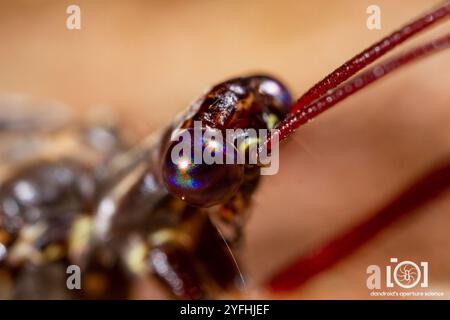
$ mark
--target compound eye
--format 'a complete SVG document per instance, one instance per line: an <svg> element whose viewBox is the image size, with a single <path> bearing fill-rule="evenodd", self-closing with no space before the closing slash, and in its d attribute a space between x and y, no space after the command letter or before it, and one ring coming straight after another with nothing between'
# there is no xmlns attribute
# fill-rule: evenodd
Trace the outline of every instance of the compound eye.
<svg viewBox="0 0 450 320"><path fill-rule="evenodd" d="M256 87L259 93L266 97L270 98L264 102L277 110L280 115L286 115L290 110L292 103L292 99L288 89L279 81L277 79L267 76L255 76L256 81Z"/></svg>
<svg viewBox="0 0 450 320"><path fill-rule="evenodd" d="M225 202L237 192L243 180L244 172L244 164L239 164L237 151L233 144L227 142L219 130L208 128L188 128L180 131L174 136L164 156L162 174L164 183L169 192L174 196L182 199L194 206L207 207Z"/></svg>

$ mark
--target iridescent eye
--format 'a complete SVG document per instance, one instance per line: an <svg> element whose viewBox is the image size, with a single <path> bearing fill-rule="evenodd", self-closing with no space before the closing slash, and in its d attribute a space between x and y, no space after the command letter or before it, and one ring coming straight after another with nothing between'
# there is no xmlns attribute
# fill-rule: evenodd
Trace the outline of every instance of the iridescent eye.
<svg viewBox="0 0 450 320"><path fill-rule="evenodd" d="M237 157L238 153L233 145L227 142L218 130L207 128L202 128L195 132L195 129L191 128L185 130L174 139L167 150L164 158L162 175L166 187L173 195L182 199L195 206L207 207L227 201L232 196L236 193L243 180L244 168L243 164L238 164Z"/></svg>
<svg viewBox="0 0 450 320"><path fill-rule="evenodd" d="M265 100L266 104L276 109L281 114L279 115L284 115L288 113L292 104L292 99L288 89L279 81L274 78L267 76L254 76L254 84L260 94L271 99Z"/></svg>

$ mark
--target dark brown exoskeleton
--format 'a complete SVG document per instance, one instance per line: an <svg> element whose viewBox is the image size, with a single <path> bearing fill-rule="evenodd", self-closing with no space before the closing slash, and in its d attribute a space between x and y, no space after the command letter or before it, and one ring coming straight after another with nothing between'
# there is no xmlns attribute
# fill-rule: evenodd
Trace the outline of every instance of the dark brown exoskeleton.
<svg viewBox="0 0 450 320"><path fill-rule="evenodd" d="M174 129L191 129L195 121L201 121L203 131L218 130L224 133L226 129L272 129L287 113L292 100L286 89L279 81L267 76L253 76L229 80L214 87L194 103L190 109L160 134L153 135L128 151L116 141L106 151L96 148L106 143L88 139L87 130L74 132L65 144L80 140L70 155L64 154L42 157L34 156L23 164L14 166L3 180L0 196L0 262L2 287L9 287L9 297L36 297L127 298L130 280L154 274L165 284L175 296L183 298L209 298L218 290L242 286L242 279L230 247L237 242L253 192L257 186L260 174L258 165L248 164L205 166L191 164L192 174L183 177L185 182L196 181L195 187L186 189L182 180L172 184L171 176L179 173L169 157ZM81 267L82 290L69 291L66 287L65 269L73 264ZM51 133L46 139L57 140L60 131ZM245 145L234 147L243 148L255 142L244 139ZM53 149L62 149L56 142ZM218 228L219 223L224 233Z"/></svg>
<svg viewBox="0 0 450 320"><path fill-rule="evenodd" d="M134 150L131 157L123 156L122 166L128 167L123 175L113 184L113 188L101 199L96 219L96 235L128 255L127 262L135 272L142 274L155 273L171 290L176 296L184 298L202 298L210 296L215 290L242 284L239 271L227 243L234 239L226 239L215 224L223 222L232 229L232 238L238 238L245 218L245 213L259 179L259 167L255 165L219 165L203 166L190 162L181 181L172 181L172 177L179 175L179 168L171 161L170 152L172 145L171 136L175 129L191 129L195 121L201 121L205 130L221 130L240 128L270 129L285 116L291 103L290 95L280 82L268 76L253 76L229 80L214 87L194 103L191 108L155 139L150 137ZM131 252L141 252L141 260L130 256ZM186 183L194 185L186 188Z"/></svg>
<svg viewBox="0 0 450 320"><path fill-rule="evenodd" d="M40 299L73 297L75 291L69 291L66 285L66 272L68 265L83 263L90 240L90 227L102 183L101 173L98 169L124 147L117 135L114 128L105 122L101 125L93 125L86 123L80 126L71 122L64 106L46 103L42 106L48 113L44 114L39 110L33 110L28 99L8 97L0 101L1 113L1 142L0 155L2 163L0 173L0 298L27 298ZM96 297L95 291L88 288L86 296Z"/></svg>

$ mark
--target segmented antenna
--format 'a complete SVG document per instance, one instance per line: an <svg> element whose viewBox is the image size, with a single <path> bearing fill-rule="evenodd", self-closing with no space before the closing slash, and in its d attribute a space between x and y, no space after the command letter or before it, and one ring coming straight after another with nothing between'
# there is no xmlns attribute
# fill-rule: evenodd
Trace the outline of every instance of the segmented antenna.
<svg viewBox="0 0 450 320"><path fill-rule="evenodd" d="M295 112L302 109L318 98L325 94L329 90L335 87L352 76L356 73L393 49L400 44L446 17L450 12L450 2L445 3L434 11L423 16L399 29L354 57L335 70L301 96L299 100L292 106L291 113Z"/></svg>
<svg viewBox="0 0 450 320"><path fill-rule="evenodd" d="M348 80L359 71L410 37L429 27L438 20L442 20L450 14L450 2L447 1L444 5L390 35L353 58L337 69L303 95L292 107L290 115L277 126L279 139L282 140L291 134L300 126L354 93L398 68L428 55L450 47L450 33L427 43L416 47L387 60ZM448 188L450 179L450 162L446 161L444 166L438 168L420 180L396 199L367 220L339 236L320 248L308 254L301 257L272 277L267 283L267 287L275 291L293 290L321 271L331 266L354 251L377 234L383 228L404 215L411 213L414 209L432 199ZM267 138L266 146L269 151L272 137Z"/></svg>
<svg viewBox="0 0 450 320"><path fill-rule="evenodd" d="M350 77L404 41L450 15L450 1L436 9L436 10L421 17L375 44L341 66L312 88L294 104L289 115L277 125L277 131L265 141L265 146L270 152L273 136L277 134L280 142L290 135L301 125L368 85L400 67L427 55L449 47L450 43L450 34L409 50L388 60L349 80Z"/></svg>
<svg viewBox="0 0 450 320"><path fill-rule="evenodd" d="M450 34L449 34L407 51L373 67L340 85L329 93L312 103L305 108L299 110L289 115L277 127L280 141L284 139L300 126L344 99L391 72L402 66L427 55L450 47Z"/></svg>

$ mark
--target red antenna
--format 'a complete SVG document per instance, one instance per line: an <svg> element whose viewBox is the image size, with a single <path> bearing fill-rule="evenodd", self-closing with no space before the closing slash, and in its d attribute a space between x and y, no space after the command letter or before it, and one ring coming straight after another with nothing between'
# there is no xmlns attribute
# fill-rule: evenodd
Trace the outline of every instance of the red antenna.
<svg viewBox="0 0 450 320"><path fill-rule="evenodd" d="M450 12L450 2L448 1L434 11L423 16L383 39L345 63L307 91L292 107L290 114L277 126L278 130L276 134L281 141L290 135L300 126L354 93L400 67L410 63L428 55L450 47L450 33L446 35L397 55L355 76L354 75L407 39L449 16ZM439 167L428 175L416 182L413 186L367 220L355 226L350 230L334 239L320 248L302 256L272 277L267 284L269 288L275 291L293 290L321 271L329 267L354 251L377 234L382 229L397 219L409 213L415 208L432 199L448 188L450 184L450 163L448 160L444 166ZM267 139L265 146L270 150L272 136Z"/></svg>
<svg viewBox="0 0 450 320"><path fill-rule="evenodd" d="M450 2L429 13L396 31L373 45L345 63L330 74L321 81L315 85L303 95L300 98L292 107L291 112L293 113L302 109L318 98L319 98L329 90L335 87L365 67L390 51L400 44L446 17L450 12Z"/></svg>
<svg viewBox="0 0 450 320"><path fill-rule="evenodd" d="M359 224L320 247L302 256L276 274L269 280L268 287L274 291L283 292L295 289L320 272L328 268L343 258L352 253L363 244L377 235L379 231L400 218L407 215L412 214L414 210L440 195L450 187L450 158L447 158L443 165L439 165L417 181L406 191L401 194L386 206L377 212L368 219Z"/></svg>
<svg viewBox="0 0 450 320"><path fill-rule="evenodd" d="M397 56L347 81L345 81L401 43L436 23L448 17L450 13L450 2L447 2L436 10L421 17L388 36L359 54L338 68L306 92L292 107L289 115L277 125L278 132L276 134L281 141L294 132L298 127L364 87L398 68L426 55L449 47L450 34L413 49ZM273 135L267 139L265 144L269 151Z"/></svg>

